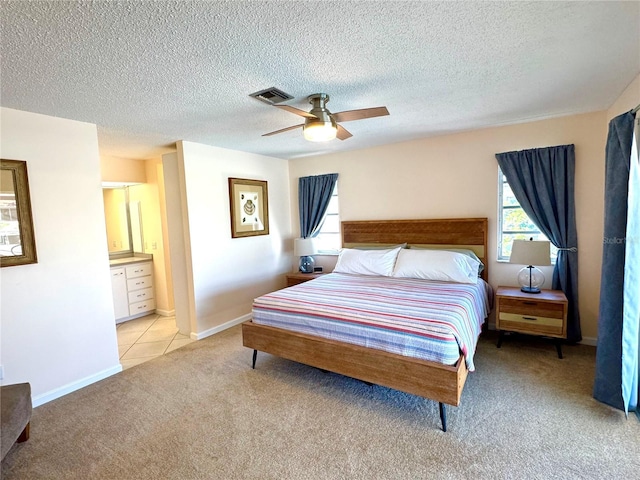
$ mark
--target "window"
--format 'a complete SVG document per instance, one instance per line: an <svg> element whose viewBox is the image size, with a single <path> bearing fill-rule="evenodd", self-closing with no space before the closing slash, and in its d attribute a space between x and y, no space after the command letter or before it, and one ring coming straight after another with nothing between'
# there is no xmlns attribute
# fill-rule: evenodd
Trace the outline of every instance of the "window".
<svg viewBox="0 0 640 480"><path fill-rule="evenodd" d="M498 169L499 175L499 219L498 252L498 260L508 261L510 257L513 240L518 239L549 240L537 227L524 211L515 197L512 190L500 169ZM551 243L551 262L554 263L557 255L557 248Z"/></svg>
<svg viewBox="0 0 640 480"><path fill-rule="evenodd" d="M326 214L319 233L316 237L316 247L319 253L337 253L341 246L341 240L340 223L338 197L338 187L336 183Z"/></svg>

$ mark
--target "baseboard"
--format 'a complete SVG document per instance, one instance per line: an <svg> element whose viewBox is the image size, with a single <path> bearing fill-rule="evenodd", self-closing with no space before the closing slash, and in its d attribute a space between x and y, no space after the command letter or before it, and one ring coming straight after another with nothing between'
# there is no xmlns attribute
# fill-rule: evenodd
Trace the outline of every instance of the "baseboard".
<svg viewBox="0 0 640 480"><path fill-rule="evenodd" d="M90 376L68 384L45 393L32 397L32 405L34 408L85 387L122 371L122 367L119 363L117 366L107 369Z"/></svg>
<svg viewBox="0 0 640 480"><path fill-rule="evenodd" d="M244 322L251 319L251 312L242 316L202 332L196 333L191 332L190 338L194 340L199 340L220 332Z"/></svg>
<svg viewBox="0 0 640 480"><path fill-rule="evenodd" d="M175 309L171 310L167 310L157 309L154 311L159 315L168 317L171 316L175 316Z"/></svg>

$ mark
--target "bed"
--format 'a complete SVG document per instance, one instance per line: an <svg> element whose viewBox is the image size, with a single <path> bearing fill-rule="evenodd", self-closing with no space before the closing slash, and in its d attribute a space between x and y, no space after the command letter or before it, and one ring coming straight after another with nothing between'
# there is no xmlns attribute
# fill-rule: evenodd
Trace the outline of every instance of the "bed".
<svg viewBox="0 0 640 480"><path fill-rule="evenodd" d="M382 292L390 292L388 299L397 299L407 292L409 303L418 301L413 296L420 283L437 284L428 303L437 304L432 299L439 296L447 299L443 304L450 304L445 291L453 284L408 279L382 278L386 283L377 288L373 283L376 278L336 273L261 297L254 302L254 318L242 325L243 345L253 350L253 368L255 368L257 352L261 351L318 368L434 400L439 403L442 428L446 432L446 405L458 406L468 372L473 369L473 354L483 318L468 320L469 325L454 326L455 335L434 327L424 327L426 332L410 331L411 337L437 337L437 342L448 336L461 347L456 352L447 347L443 359L415 353L441 349L413 345L398 345L385 349L378 344L375 336L368 338L363 333L321 336L318 329L313 331L314 317L323 315L330 320L333 315L332 306L341 304L337 284L345 284L348 290L379 293L370 296L380 296ZM459 219L443 219L342 222L343 247L351 249L406 244L411 248L462 248L472 250L485 266L480 277L485 281L488 277L486 257L487 249L487 218L463 218ZM379 313L370 304L362 304L350 323L366 324ZM407 315L396 305L389 314L414 320L422 306L406 307ZM264 318L277 311L285 312L287 318L281 317L270 325L264 324ZM297 321L306 328L295 332L290 323ZM479 280L477 290L490 289L484 281ZM488 306L476 306L475 310L483 310L481 316L486 316ZM296 292L299 300L307 298L307 305L296 305ZM463 297L470 297L471 286L465 286ZM368 324L370 331L380 331L379 325ZM366 310L368 318L363 322L361 313ZM485 290L485 297L490 298L489 291ZM437 311L427 315L437 316ZM401 329L410 328L405 323ZM470 306L475 300L467 300Z"/></svg>

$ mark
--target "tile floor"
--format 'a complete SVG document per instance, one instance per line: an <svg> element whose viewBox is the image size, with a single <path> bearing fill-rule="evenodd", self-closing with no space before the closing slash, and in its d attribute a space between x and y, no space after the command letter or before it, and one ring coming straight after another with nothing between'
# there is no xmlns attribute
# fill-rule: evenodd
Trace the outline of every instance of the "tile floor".
<svg viewBox="0 0 640 480"><path fill-rule="evenodd" d="M124 370L157 357L194 341L187 336L179 333L175 321L175 317L165 317L154 313L140 318L124 322L117 325L117 336L120 362Z"/></svg>

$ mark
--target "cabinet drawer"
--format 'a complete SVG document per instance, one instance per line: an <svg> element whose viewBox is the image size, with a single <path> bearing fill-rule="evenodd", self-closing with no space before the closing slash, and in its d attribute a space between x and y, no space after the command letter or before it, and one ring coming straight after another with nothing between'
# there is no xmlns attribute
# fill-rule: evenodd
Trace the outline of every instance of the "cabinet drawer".
<svg viewBox="0 0 640 480"><path fill-rule="evenodd" d="M111 274L112 278L124 277L125 275L125 269L123 268L111 268Z"/></svg>
<svg viewBox="0 0 640 480"><path fill-rule="evenodd" d="M128 299L130 304L133 303L151 299L154 297L153 292L153 288L146 288L134 291L133 291L128 294Z"/></svg>
<svg viewBox="0 0 640 480"><path fill-rule="evenodd" d="M505 312L501 309L498 320L499 324L499 329L523 333L528 333L544 335L563 336L563 332L564 320L562 316L559 318Z"/></svg>
<svg viewBox="0 0 640 480"><path fill-rule="evenodd" d="M535 317L547 317L557 319L564 319L564 303L557 303L545 302L534 300L517 299L509 298L499 298L499 306L500 314L507 313L521 314L526 313L526 316Z"/></svg>
<svg viewBox="0 0 640 480"><path fill-rule="evenodd" d="M141 289L153 287L153 283L152 276L147 276L145 277L135 278L127 280L127 288L129 292Z"/></svg>
<svg viewBox="0 0 640 480"><path fill-rule="evenodd" d="M129 312L131 316L153 311L155 308L155 302L152 298L148 300L134 303L130 304L129 308Z"/></svg>
<svg viewBox="0 0 640 480"><path fill-rule="evenodd" d="M126 267L126 275L128 279L133 278L150 275L152 274L152 264L149 262L143 263L131 265Z"/></svg>

